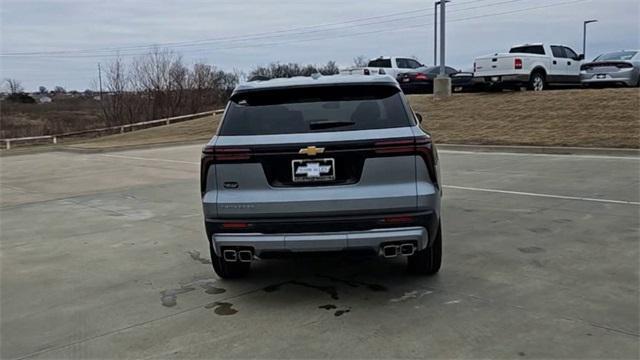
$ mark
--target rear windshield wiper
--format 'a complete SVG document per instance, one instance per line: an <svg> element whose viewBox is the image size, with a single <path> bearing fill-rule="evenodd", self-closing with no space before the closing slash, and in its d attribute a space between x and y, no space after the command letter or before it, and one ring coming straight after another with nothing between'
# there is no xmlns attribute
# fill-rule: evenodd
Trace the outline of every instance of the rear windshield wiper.
<svg viewBox="0 0 640 360"><path fill-rule="evenodd" d="M355 125L355 122L349 121L315 121L317 122L312 122L309 124L311 130L324 129L338 127L348 126Z"/></svg>

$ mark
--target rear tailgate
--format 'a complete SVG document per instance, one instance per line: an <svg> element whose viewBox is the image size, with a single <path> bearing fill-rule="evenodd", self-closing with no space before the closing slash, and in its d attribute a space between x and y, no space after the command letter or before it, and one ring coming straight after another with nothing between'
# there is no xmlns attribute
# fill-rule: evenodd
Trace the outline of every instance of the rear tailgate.
<svg viewBox="0 0 640 360"><path fill-rule="evenodd" d="M417 202L415 155L394 156L390 154L379 155L374 152L375 138L385 141L396 138L405 139L414 136L410 127L401 128L367 131L368 140L356 140L362 136L361 132L347 132L340 134L353 139L337 142L335 133L316 134L312 137L301 135L297 143L283 144L285 136L273 136L261 139L246 139L219 137L216 145L237 146L238 141L244 142L248 140L254 144L249 146L251 157L247 162L223 164L216 164L214 169L217 185L217 218L248 218L322 216L332 216L364 214L397 213L415 211ZM300 167L299 162L304 162L302 166L317 163L321 166L333 166L335 179L324 182L294 181L295 170ZM306 149L311 145L325 150L322 154L311 157L300 153L300 149Z"/></svg>
<svg viewBox="0 0 640 360"><path fill-rule="evenodd" d="M514 59L519 56L508 54L495 54L497 55L477 58L475 61L475 68L474 77L481 77L512 74L515 72L514 65Z"/></svg>
<svg viewBox="0 0 640 360"><path fill-rule="evenodd" d="M595 62L583 64L581 67L581 70L589 74L600 74L615 73L621 71L628 71L633 68L633 64L629 62L623 61L604 61L600 62Z"/></svg>
<svg viewBox="0 0 640 360"><path fill-rule="evenodd" d="M262 90L233 96L214 142L206 147L208 152L203 159L203 198L205 213L208 218L233 219L288 218L310 216L329 216L400 213L416 211L418 202L416 179L415 125L397 84L389 83L384 85L358 85ZM206 164L205 157L211 157L210 166Z"/></svg>

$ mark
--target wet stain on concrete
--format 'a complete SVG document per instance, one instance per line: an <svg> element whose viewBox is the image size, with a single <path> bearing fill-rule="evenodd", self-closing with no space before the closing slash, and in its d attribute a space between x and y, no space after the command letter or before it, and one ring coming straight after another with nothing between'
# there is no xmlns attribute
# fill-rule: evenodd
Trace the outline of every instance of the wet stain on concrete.
<svg viewBox="0 0 640 360"><path fill-rule="evenodd" d="M178 295L190 292L196 290L196 288L190 285L184 285L180 287L181 288L164 290L160 292L162 305L166 307L174 307L177 303L177 297Z"/></svg>
<svg viewBox="0 0 640 360"><path fill-rule="evenodd" d="M179 295L194 291L199 287L207 294L212 295L220 294L226 292L226 289L216 287L214 279L199 277L194 277L191 282L181 282L179 288L164 290L160 292L162 305L166 307L174 307L177 303L177 297Z"/></svg>
<svg viewBox="0 0 640 360"><path fill-rule="evenodd" d="M570 219L556 219L552 220L554 223L558 223L560 224L572 222L572 220Z"/></svg>
<svg viewBox="0 0 640 360"><path fill-rule="evenodd" d="M377 284L369 283L362 282L354 280L342 279L330 276L324 275L315 275L318 277L329 279L330 281L335 282L343 283L351 287L355 287L364 286L370 290L375 292L384 291L389 291L385 286Z"/></svg>
<svg viewBox="0 0 640 360"><path fill-rule="evenodd" d="M215 282L211 281L207 281L209 282L204 282L200 284L201 288L205 289L205 293L210 294L220 294L226 292L226 290L222 288L219 288L214 286Z"/></svg>
<svg viewBox="0 0 640 360"><path fill-rule="evenodd" d="M210 259L202 258L200 252L196 250L192 250L187 252L193 260L197 261L203 264L211 264L211 260Z"/></svg>
<svg viewBox="0 0 640 360"><path fill-rule="evenodd" d="M537 253L541 253L547 251L544 249L539 247L533 246L529 247L518 248L518 249L520 252L530 254Z"/></svg>
<svg viewBox="0 0 640 360"><path fill-rule="evenodd" d="M551 232L551 230L547 228L543 228L537 227L539 228L529 228L528 230L534 233L547 233Z"/></svg>
<svg viewBox="0 0 640 360"><path fill-rule="evenodd" d="M323 309L328 310L335 309L337 308L336 305L330 304L326 304L328 305L324 305L318 306L319 309Z"/></svg>
<svg viewBox="0 0 640 360"><path fill-rule="evenodd" d="M342 310L337 310L334 314L335 318L336 317L342 316L342 315L347 313L350 312L350 308Z"/></svg>
<svg viewBox="0 0 640 360"><path fill-rule="evenodd" d="M518 355L522 357L526 356L527 355L523 352L518 352Z"/></svg>
<svg viewBox="0 0 640 360"><path fill-rule="evenodd" d="M233 308L233 304L225 302L215 302L205 305L205 309L209 309L213 308L215 314L223 316L233 315L237 313L238 312L237 310Z"/></svg>
<svg viewBox="0 0 640 360"><path fill-rule="evenodd" d="M318 290L325 293L329 295L332 299L337 300L339 299L338 294L336 288L332 286L328 286L316 285L300 281L293 280L289 281L270 285L263 288L263 291L268 292L274 292L281 289L280 288L284 285L290 284L314 289Z"/></svg>

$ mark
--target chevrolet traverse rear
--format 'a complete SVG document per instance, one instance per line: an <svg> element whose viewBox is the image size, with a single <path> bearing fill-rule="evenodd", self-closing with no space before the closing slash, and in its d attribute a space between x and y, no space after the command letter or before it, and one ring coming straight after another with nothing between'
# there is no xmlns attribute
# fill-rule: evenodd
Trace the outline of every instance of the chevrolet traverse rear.
<svg viewBox="0 0 640 360"><path fill-rule="evenodd" d="M201 191L206 229L214 271L222 278L233 278L247 275L252 261L300 253L349 251L376 254L387 258L406 256L412 273L433 274L440 269L442 248L440 222L441 190L437 152L430 136L419 128L419 115L413 113L395 80L385 76L361 76L355 75L280 79L250 82L238 86L232 94L217 133L203 149L201 164Z"/></svg>

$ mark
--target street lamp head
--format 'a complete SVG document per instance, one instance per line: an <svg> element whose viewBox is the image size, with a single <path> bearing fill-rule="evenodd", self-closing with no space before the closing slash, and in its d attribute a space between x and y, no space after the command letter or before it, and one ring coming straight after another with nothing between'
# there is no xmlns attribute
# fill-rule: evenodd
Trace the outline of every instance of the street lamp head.
<svg viewBox="0 0 640 360"><path fill-rule="evenodd" d="M592 20L588 20L584 21L584 24L592 23L597 22L599 21L595 19L590 19Z"/></svg>
<svg viewBox="0 0 640 360"><path fill-rule="evenodd" d="M435 3L436 5L440 5L442 2L443 1L436 1ZM452 1L451 0L446 0L443 2L448 3Z"/></svg>

